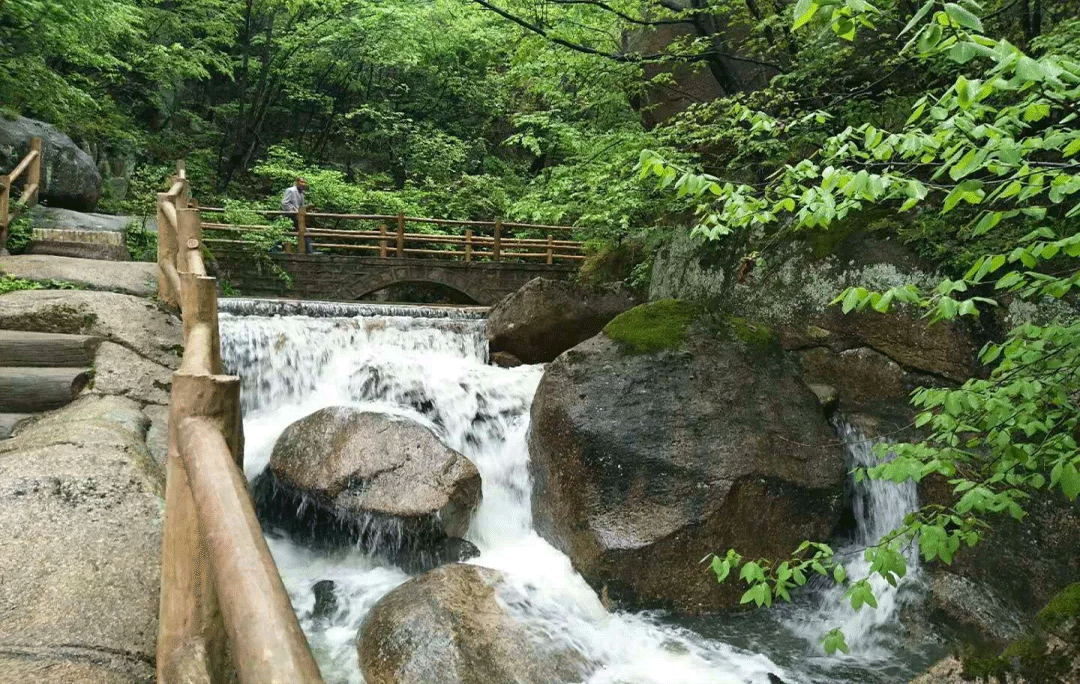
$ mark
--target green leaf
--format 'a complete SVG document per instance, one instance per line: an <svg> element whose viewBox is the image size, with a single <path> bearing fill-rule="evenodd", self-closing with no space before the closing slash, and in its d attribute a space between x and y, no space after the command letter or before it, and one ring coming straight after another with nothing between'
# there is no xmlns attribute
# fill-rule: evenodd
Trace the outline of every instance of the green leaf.
<svg viewBox="0 0 1080 684"><path fill-rule="evenodd" d="M899 35L905 34L926 17L933 8L936 0L927 0L912 18L900 33Z"/></svg>
<svg viewBox="0 0 1080 684"><path fill-rule="evenodd" d="M1073 464L1067 463L1061 467L1059 482L1063 492L1071 501L1075 501L1080 491L1080 473Z"/></svg>
<svg viewBox="0 0 1080 684"><path fill-rule="evenodd" d="M792 29L796 30L810 21L819 9L820 5L813 0L799 0L795 7L794 14L795 18Z"/></svg>
<svg viewBox="0 0 1080 684"><path fill-rule="evenodd" d="M979 32L983 31L981 20L970 11L955 3L945 3L945 11L949 18L962 27Z"/></svg>

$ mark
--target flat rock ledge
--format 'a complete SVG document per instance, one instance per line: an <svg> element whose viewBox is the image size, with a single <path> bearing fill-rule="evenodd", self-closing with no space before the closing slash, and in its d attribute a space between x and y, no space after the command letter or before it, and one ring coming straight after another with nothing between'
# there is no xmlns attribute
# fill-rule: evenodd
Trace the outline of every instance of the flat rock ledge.
<svg viewBox="0 0 1080 684"><path fill-rule="evenodd" d="M46 415L0 444L0 675L0 684L57 684L75 682L94 684L153 683L157 622L163 483L144 442L149 422L136 401L120 397L84 396L64 408Z"/></svg>
<svg viewBox="0 0 1080 684"><path fill-rule="evenodd" d="M125 261L108 261L60 256L28 254L13 256L0 256L0 274L8 275L21 279L45 283L54 281L68 283L90 290L114 292L148 298L156 292L157 265L153 263Z"/></svg>

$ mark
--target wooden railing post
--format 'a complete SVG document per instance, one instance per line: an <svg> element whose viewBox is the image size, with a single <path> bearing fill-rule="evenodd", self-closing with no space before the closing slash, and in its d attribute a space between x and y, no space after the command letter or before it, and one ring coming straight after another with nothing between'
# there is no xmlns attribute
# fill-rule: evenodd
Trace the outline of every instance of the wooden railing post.
<svg viewBox="0 0 1080 684"><path fill-rule="evenodd" d="M386 258L387 254L388 244L387 236L388 232L386 224L380 224L378 227L380 236L379 241L379 258Z"/></svg>
<svg viewBox="0 0 1080 684"><path fill-rule="evenodd" d="M199 673L197 681L217 684L229 681L225 675L231 668L228 658L226 634L214 584L214 576L205 539L199 523L194 497L180 451L179 426L184 419L193 416L205 416L219 422L240 448L242 441L238 378L205 375L191 375L177 371L173 376L169 421L169 442L166 469L166 500L163 530L158 642L156 663L159 684L172 684L176 673Z"/></svg>
<svg viewBox="0 0 1080 684"><path fill-rule="evenodd" d="M549 233L547 237L547 244L546 263L550 266L553 262L553 236Z"/></svg>
<svg viewBox="0 0 1080 684"><path fill-rule="evenodd" d="M464 258L465 262L471 262L472 258L472 247L473 229L466 229L465 234L465 253Z"/></svg>
<svg viewBox="0 0 1080 684"><path fill-rule="evenodd" d="M297 212L297 249L299 254L307 254L306 241L306 222L307 206L300 206Z"/></svg>
<svg viewBox="0 0 1080 684"><path fill-rule="evenodd" d="M404 213L399 213L397 217L397 236L396 253L398 258L404 258L404 243L405 221Z"/></svg>
<svg viewBox="0 0 1080 684"><path fill-rule="evenodd" d="M496 219L494 229L493 256L494 261L500 261L501 245L502 221L501 219Z"/></svg>
<svg viewBox="0 0 1080 684"><path fill-rule="evenodd" d="M158 242L158 264L159 268L158 289L158 299L168 305L179 308L180 303L179 280L176 264L177 254L179 250L178 239L165 205L171 202L170 196L166 193L159 193L157 204Z"/></svg>
<svg viewBox="0 0 1080 684"><path fill-rule="evenodd" d="M33 206L36 202L41 190L43 146L43 141L41 137L33 137L30 143L30 153L36 152L36 156L32 162L28 172L27 182L25 187L29 188L33 187L32 195L26 197L26 207Z"/></svg>
<svg viewBox="0 0 1080 684"><path fill-rule="evenodd" d="M7 175L0 175L0 252L5 251L8 238L9 231L10 191L11 178Z"/></svg>

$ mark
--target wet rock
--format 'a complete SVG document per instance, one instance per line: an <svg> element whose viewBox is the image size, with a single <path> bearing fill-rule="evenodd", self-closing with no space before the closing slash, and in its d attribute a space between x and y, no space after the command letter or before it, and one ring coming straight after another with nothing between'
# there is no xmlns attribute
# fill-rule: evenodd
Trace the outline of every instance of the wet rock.
<svg viewBox="0 0 1080 684"><path fill-rule="evenodd" d="M814 394L792 374L768 329L738 320L689 320L676 304L655 303L622 315L634 318L634 326L617 317L605 330L626 341L617 341L605 332L569 350L548 367L533 400L530 444L534 522L540 535L567 554L585 580L617 601L637 607L666 607L692 613L736 606L744 588L733 582L722 584L695 560L732 548L749 557L785 557L804 539L827 538L839 519L845 475L843 454ZM652 308L667 308L666 316L648 314Z"/></svg>
<svg viewBox="0 0 1080 684"><path fill-rule="evenodd" d="M488 315L486 333L491 352L507 352L526 364L550 362L564 351L598 333L612 318L635 305L635 301L626 290L614 287L588 287L569 282L537 278L528 282L519 290L496 305Z"/></svg>
<svg viewBox="0 0 1080 684"><path fill-rule="evenodd" d="M522 361L510 353L504 352L495 352L490 355L490 364L505 368L516 367L522 365Z"/></svg>
<svg viewBox="0 0 1080 684"><path fill-rule="evenodd" d="M503 578L498 571L471 565L454 564L444 566L402 584L380 600L367 615L359 631L357 645L362 674L367 684L560 684L583 681L588 673L588 662L583 656L538 630L533 630L510 615L497 598Z"/></svg>
<svg viewBox="0 0 1080 684"><path fill-rule="evenodd" d="M465 457L441 444L426 427L402 418L332 406L318 411L290 425L275 445L267 470L256 479L253 492L260 519L302 541L316 545L339 546L357 544L408 568L425 569L447 559L458 560L468 543L448 541L448 537L462 537L481 496L480 476L474 465Z"/></svg>
<svg viewBox="0 0 1080 684"><path fill-rule="evenodd" d="M315 619L326 619L332 617L338 608L338 603L337 598L334 592L335 588L335 583L331 580L323 580L316 583L312 588L315 598L315 604L312 612L311 617Z"/></svg>
<svg viewBox="0 0 1080 684"><path fill-rule="evenodd" d="M49 124L19 116L12 118L0 116L0 168L10 170L26 155L30 141L34 137L43 137L42 174L42 187L39 199L53 206L92 212L102 195L102 177L92 158L75 144L70 138Z"/></svg>

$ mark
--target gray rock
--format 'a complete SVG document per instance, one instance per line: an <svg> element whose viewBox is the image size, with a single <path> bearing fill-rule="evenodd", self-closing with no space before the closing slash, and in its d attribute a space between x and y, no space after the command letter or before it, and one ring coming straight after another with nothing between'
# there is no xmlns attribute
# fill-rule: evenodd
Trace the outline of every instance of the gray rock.
<svg viewBox="0 0 1080 684"><path fill-rule="evenodd" d="M157 288L157 265L145 262L106 261L47 255L26 254L15 256L0 256L0 273L35 282L67 282L92 290L110 291L143 297L148 297L154 294Z"/></svg>
<svg viewBox="0 0 1080 684"><path fill-rule="evenodd" d="M509 615L497 597L503 577L497 571L472 565L453 564L444 566L400 585L380 600L369 612L359 630L357 646L362 673L367 684L559 684L584 681L591 666L582 655L553 640L552 636L535 633Z"/></svg>
<svg viewBox="0 0 1080 684"><path fill-rule="evenodd" d="M617 601L633 606L673 608L687 613L734 607L745 588L732 581L720 585L698 559L733 548L748 557L785 558L802 540L828 538L839 518L845 477L843 454L814 394L786 368L782 352L759 329L745 342L740 338L750 327L698 321L683 341L666 351L634 355L603 333L569 350L549 366L538 387L532 407L530 440L534 522L540 535L566 553L585 580Z"/></svg>
<svg viewBox="0 0 1080 684"><path fill-rule="evenodd" d="M0 297L0 329L94 335L122 346L155 363L173 370L179 366L178 352L182 341L182 325L176 316L164 310L153 301L119 293L59 290L14 291Z"/></svg>
<svg viewBox="0 0 1080 684"><path fill-rule="evenodd" d="M153 682L156 641L163 482L144 445L146 421L137 404L128 399L88 396L44 417L0 445L0 603L4 618L0 623L0 681L58 684L75 681L108 684Z"/></svg>
<svg viewBox="0 0 1080 684"><path fill-rule="evenodd" d="M495 352L490 355L489 362L493 365L505 368L510 368L522 365L522 361L513 355L506 352Z"/></svg>
<svg viewBox="0 0 1080 684"><path fill-rule="evenodd" d="M394 560L403 562L417 555L437 555L446 538L462 537L481 498L480 475L470 460L441 444L428 429L409 420L342 407L327 407L290 425L275 444L267 470L253 485L259 518L292 534L312 541L334 544L358 543L373 551L390 553ZM454 547L445 551L457 561Z"/></svg>
<svg viewBox="0 0 1080 684"><path fill-rule="evenodd" d="M999 651L1012 642L1023 638L1032 632L1035 622L1015 608L1008 599L998 596L996 590L949 571L939 569L932 573L930 588L932 617L957 635L956 639L965 643L966 647L975 647L982 651Z"/></svg>
<svg viewBox="0 0 1080 684"><path fill-rule="evenodd" d="M636 303L626 290L614 287L588 287L569 282L537 278L528 282L519 290L496 305L487 316L486 335L492 353L505 352L528 364L550 362L564 351L600 332L604 325L617 315L633 307Z"/></svg>
<svg viewBox="0 0 1080 684"><path fill-rule="evenodd" d="M168 420L169 410L168 406L151 404L144 406L143 411L150 421L150 426L147 433L147 448L157 463L164 467L168 451Z"/></svg>
<svg viewBox="0 0 1080 684"><path fill-rule="evenodd" d="M129 397L143 403L165 405L169 404L172 373L171 369L148 360L128 349L112 342L102 342L95 357L93 391L103 394Z"/></svg>
<svg viewBox="0 0 1080 684"><path fill-rule="evenodd" d="M745 278L739 278L739 264L745 254L729 245L692 238L687 230L679 230L656 258L650 289L650 299L678 298L709 303L712 307L771 326L785 350L816 350L834 354L832 362L811 362L804 377L807 382L833 385L838 388L841 411L883 412L877 417L890 424L898 420L895 407L906 402L907 385L946 381L958 384L978 371L974 336L964 323L942 322L930 326L919 314L896 306L888 315L869 311L844 315L839 307L829 303L849 285L881 290L910 283L930 287L938 282L934 273L897 242L870 237L858 231L817 236L775 245ZM881 392L871 392L871 398L853 396L885 378ZM875 353L859 358L834 358L845 352L864 349ZM843 382L838 382L832 369L842 367Z"/></svg>
<svg viewBox="0 0 1080 684"><path fill-rule="evenodd" d="M31 137L43 137L42 182L41 200L53 206L92 212L102 194L102 178L92 158L81 149L67 136L49 124L23 117L8 118L0 117L0 169L10 170L26 155Z"/></svg>

